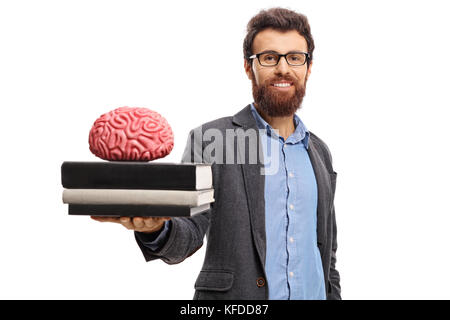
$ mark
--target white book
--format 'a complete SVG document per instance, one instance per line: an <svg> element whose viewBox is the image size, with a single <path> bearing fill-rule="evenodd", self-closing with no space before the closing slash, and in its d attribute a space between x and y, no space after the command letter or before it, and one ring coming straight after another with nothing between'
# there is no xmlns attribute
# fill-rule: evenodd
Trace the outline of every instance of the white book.
<svg viewBox="0 0 450 320"><path fill-rule="evenodd" d="M144 190L122 189L63 189L63 203L72 204L125 204L148 205L181 205L194 207L203 205L209 203L214 202L214 189L192 191L170 190Z"/></svg>

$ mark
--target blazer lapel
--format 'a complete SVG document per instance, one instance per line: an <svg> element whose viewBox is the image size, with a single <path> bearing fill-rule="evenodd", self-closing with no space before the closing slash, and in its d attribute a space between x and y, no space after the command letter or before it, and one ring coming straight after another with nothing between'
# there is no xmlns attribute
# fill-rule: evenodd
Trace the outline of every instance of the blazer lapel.
<svg viewBox="0 0 450 320"><path fill-rule="evenodd" d="M310 139L310 142L308 146L308 152L315 175L317 183L318 193L317 216L317 237L318 245L321 246L325 243L327 236L326 226L328 209L327 206L330 202L331 184L331 180L328 172L325 165L322 160L313 139Z"/></svg>
<svg viewBox="0 0 450 320"><path fill-rule="evenodd" d="M265 220L265 176L261 173L264 168L262 151L258 128L255 120L251 112L250 104L233 117L233 121L236 125L240 126L245 130L251 129L257 131L258 158L255 164L250 164L248 157L249 153L247 148L245 148L246 154L242 155L240 152L240 148L238 148L238 158L242 170L248 206L250 214L250 219L252 235L255 246L263 269L265 265L266 247Z"/></svg>

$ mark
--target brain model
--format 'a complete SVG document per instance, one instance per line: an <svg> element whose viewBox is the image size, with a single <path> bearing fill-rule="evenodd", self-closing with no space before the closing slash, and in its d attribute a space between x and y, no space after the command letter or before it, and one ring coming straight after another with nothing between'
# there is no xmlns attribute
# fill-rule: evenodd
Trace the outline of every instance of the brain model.
<svg viewBox="0 0 450 320"><path fill-rule="evenodd" d="M121 107L100 116L94 123L89 135L89 144L91 152L95 155L105 160L124 161L148 161L164 157L170 153L173 148L174 142L172 130L165 118L156 112L145 108L141 108Z"/></svg>

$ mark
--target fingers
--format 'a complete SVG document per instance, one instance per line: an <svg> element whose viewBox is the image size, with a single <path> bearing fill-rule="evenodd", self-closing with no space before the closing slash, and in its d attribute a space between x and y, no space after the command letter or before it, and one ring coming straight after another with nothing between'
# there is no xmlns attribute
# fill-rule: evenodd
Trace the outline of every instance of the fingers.
<svg viewBox="0 0 450 320"><path fill-rule="evenodd" d="M150 217L151 218L147 218L143 219L145 226L150 229L154 227L155 221L154 223L154 218Z"/></svg>
<svg viewBox="0 0 450 320"><path fill-rule="evenodd" d="M101 222L111 222L120 223L120 222L118 217L109 217L95 216L91 216L91 219Z"/></svg>
<svg viewBox="0 0 450 320"><path fill-rule="evenodd" d="M92 219L101 222L112 222L121 224L125 227L130 230L134 230L136 228L135 227L130 217L105 217L95 216L91 216Z"/></svg>
<svg viewBox="0 0 450 320"><path fill-rule="evenodd" d="M130 217L120 217L119 220L121 224L125 227L130 230L134 230L135 229Z"/></svg>
<svg viewBox="0 0 450 320"><path fill-rule="evenodd" d="M92 219L101 222L112 222L122 224L126 229L133 230L143 232L153 232L159 230L163 227L165 221L170 220L170 217L125 217L127 216L119 217L109 217L95 216L91 216Z"/></svg>
<svg viewBox="0 0 450 320"><path fill-rule="evenodd" d="M135 217L131 218L127 217L122 217L120 221L127 229L133 230L141 232L153 232L160 229L162 226L164 222L165 221L160 218L156 217Z"/></svg>
<svg viewBox="0 0 450 320"><path fill-rule="evenodd" d="M144 219L145 226L148 232L156 231L162 228L166 220L170 220L170 218L166 217L150 217Z"/></svg>
<svg viewBox="0 0 450 320"><path fill-rule="evenodd" d="M134 225L137 229L141 229L142 228L146 226L144 225L146 225L144 221L144 220L146 220L141 217L134 217L132 221Z"/></svg>

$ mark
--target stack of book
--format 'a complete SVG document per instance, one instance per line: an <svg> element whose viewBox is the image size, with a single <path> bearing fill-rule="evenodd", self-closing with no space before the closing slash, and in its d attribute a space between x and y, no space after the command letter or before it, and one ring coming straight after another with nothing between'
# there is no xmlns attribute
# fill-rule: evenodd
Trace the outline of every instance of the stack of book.
<svg viewBox="0 0 450 320"><path fill-rule="evenodd" d="M211 204L214 200L214 192L212 182L212 172L210 164L144 162L63 162L61 169L62 184L64 188L63 193L63 203L68 204L68 215L113 216L157 216L170 217L191 216L209 209Z"/></svg>

